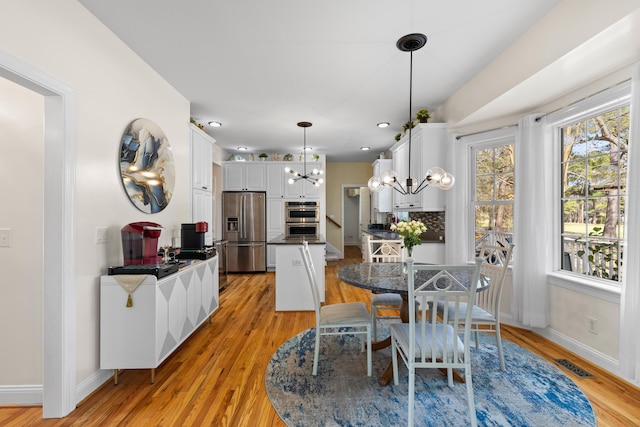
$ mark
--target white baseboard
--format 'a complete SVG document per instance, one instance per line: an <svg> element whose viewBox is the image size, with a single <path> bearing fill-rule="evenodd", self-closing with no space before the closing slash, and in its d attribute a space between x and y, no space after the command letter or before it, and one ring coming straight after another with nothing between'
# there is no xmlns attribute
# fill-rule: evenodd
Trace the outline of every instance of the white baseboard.
<svg viewBox="0 0 640 427"><path fill-rule="evenodd" d="M42 385L26 385L24 386L0 386L0 405L32 406L37 405L41 406L43 403L43 389ZM76 387L76 403L80 402L113 376L113 371L109 370L99 370Z"/></svg>
<svg viewBox="0 0 640 427"><path fill-rule="evenodd" d="M98 370L92 375L76 387L76 397L77 403L79 403L112 377L113 375L113 370Z"/></svg>
<svg viewBox="0 0 640 427"><path fill-rule="evenodd" d="M42 385L26 385L24 386L0 386L0 405L10 405L25 406L42 405L43 401L43 389Z"/></svg>
<svg viewBox="0 0 640 427"><path fill-rule="evenodd" d="M531 328L523 326L520 322L516 321L513 316L502 313L501 318L502 323L508 325L525 329L531 330L556 344L596 365L630 384L637 385L634 381L621 375L619 361L588 346L570 337L550 328Z"/></svg>

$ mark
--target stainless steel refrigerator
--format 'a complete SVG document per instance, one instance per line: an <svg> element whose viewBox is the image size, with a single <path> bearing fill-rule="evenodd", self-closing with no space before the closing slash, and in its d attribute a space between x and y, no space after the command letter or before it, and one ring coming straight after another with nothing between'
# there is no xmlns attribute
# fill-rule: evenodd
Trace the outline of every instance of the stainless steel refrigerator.
<svg viewBox="0 0 640 427"><path fill-rule="evenodd" d="M228 272L266 272L266 192L222 192L223 214L223 240L227 240L227 264Z"/></svg>

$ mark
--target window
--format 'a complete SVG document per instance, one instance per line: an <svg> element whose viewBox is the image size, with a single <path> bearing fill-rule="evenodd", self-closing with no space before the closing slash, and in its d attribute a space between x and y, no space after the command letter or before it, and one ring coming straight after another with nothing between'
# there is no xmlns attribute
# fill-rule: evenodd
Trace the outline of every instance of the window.
<svg viewBox="0 0 640 427"><path fill-rule="evenodd" d="M627 104L565 124L560 127L561 171L561 269L614 281L620 281L623 256L624 216L626 190L627 158L629 139L629 105Z"/></svg>
<svg viewBox="0 0 640 427"><path fill-rule="evenodd" d="M508 144L502 140L500 144L476 146L472 148L473 169L474 169L472 188L474 192L471 204L471 215L474 219L475 245L476 252L483 243L507 245L513 241L514 197L515 160L513 139L509 139Z"/></svg>

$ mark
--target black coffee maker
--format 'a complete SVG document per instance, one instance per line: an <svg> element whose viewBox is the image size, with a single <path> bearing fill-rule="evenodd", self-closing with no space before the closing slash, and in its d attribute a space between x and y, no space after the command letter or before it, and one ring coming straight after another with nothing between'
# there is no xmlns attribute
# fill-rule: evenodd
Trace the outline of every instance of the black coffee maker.
<svg viewBox="0 0 640 427"><path fill-rule="evenodd" d="M123 249L124 265L145 264L158 264L162 263L162 257L158 257L158 239L161 233L162 226L156 223L150 222L135 222L124 226L121 231Z"/></svg>
<svg viewBox="0 0 640 427"><path fill-rule="evenodd" d="M195 223L181 224L181 249L192 250L203 250L205 247L205 234L208 230L208 222L197 222Z"/></svg>

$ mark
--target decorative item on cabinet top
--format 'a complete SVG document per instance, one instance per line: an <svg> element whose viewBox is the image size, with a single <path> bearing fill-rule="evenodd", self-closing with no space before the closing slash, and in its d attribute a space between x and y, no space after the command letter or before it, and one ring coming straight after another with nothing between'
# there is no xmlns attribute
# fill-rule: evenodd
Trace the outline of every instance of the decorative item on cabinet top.
<svg viewBox="0 0 640 427"><path fill-rule="evenodd" d="M167 207L171 199L175 183L175 169L172 151L169 143L164 133L158 125L149 119L140 118L133 121L129 124L122 136L120 150L120 171L122 184L132 204L141 211L147 213L158 213Z"/></svg>

